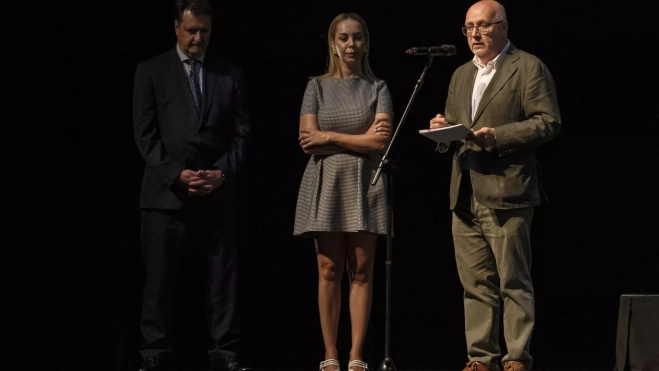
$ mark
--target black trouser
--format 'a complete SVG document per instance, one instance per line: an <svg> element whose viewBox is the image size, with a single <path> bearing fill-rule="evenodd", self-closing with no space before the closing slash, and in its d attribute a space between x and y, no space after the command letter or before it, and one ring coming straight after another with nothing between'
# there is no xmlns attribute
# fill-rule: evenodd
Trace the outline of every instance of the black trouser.
<svg viewBox="0 0 659 371"><path fill-rule="evenodd" d="M145 343L141 349L142 356L168 356L175 346L176 322L188 317L182 317L181 303L194 302L194 292L204 296L200 301L206 309L206 313L198 313L196 318L205 319L205 323L209 357L213 360L236 355L240 339L239 306L237 298L238 280L234 217L215 211L151 210L141 211L141 239L146 271L142 311L141 328Z"/></svg>

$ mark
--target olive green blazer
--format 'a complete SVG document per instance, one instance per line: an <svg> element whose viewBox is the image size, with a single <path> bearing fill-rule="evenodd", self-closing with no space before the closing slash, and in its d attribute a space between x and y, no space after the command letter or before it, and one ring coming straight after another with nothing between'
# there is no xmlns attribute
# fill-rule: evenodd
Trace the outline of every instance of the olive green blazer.
<svg viewBox="0 0 659 371"><path fill-rule="evenodd" d="M548 68L535 56L518 49L511 43L501 64L484 92L472 122L471 115L471 98L477 67L470 61L459 67L454 73L450 83L445 110L446 119L451 123L465 125L475 131L485 127L495 128L496 142L494 147L481 148L471 141L453 142L454 155L452 167L450 194L450 209L455 208L462 176L468 174L471 179L474 196L478 202L487 207L497 209L508 209L530 207L546 202L547 198L541 187L535 152L536 147L552 139L559 133L561 122L554 80Z"/></svg>

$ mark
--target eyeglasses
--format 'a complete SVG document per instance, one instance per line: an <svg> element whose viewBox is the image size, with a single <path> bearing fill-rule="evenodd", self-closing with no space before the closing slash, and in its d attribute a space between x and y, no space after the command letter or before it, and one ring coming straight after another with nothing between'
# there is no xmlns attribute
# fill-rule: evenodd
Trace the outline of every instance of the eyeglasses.
<svg viewBox="0 0 659 371"><path fill-rule="evenodd" d="M469 36L473 32L474 28L478 30L479 34L483 35L488 33L489 31L490 26L502 23L507 21L505 20L501 20L501 21L489 23L482 23L475 26L473 25L468 25L462 26L462 31L465 36Z"/></svg>

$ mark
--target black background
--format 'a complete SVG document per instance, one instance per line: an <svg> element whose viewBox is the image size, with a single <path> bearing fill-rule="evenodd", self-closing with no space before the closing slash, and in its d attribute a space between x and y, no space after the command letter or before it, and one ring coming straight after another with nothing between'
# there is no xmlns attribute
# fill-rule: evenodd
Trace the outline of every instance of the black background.
<svg viewBox="0 0 659 371"><path fill-rule="evenodd" d="M5 283L9 312L6 325L14 336L7 340L7 361L23 369L127 369L139 365L139 313L143 272L139 247L138 192L144 164L133 141L131 116L132 80L136 63L174 47L173 16L169 2L153 1L86 4L25 3L18 9L8 9L12 23L5 28L5 92L3 149L6 162L4 254L9 267ZM297 146L299 108L308 77L324 73L328 24L339 12L357 12L365 18L371 33L371 65L376 75L388 81L398 125L427 59L403 54L407 47L452 44L458 49L455 56L435 59L397 137L390 156L401 169L395 174L392 356L398 369L458 369L466 362L461 292L454 261L448 205L450 156L435 153L433 143L417 134L437 112L442 112L451 73L473 56L460 29L471 1L435 2L410 1L386 2L361 0L350 2L216 2L210 51L244 66L255 134L252 150L240 179L242 192L239 224L244 334L247 360L256 368L315 369L323 354L316 300L317 271L312 241L292 238L294 211L299 183L307 158ZM511 40L517 47L539 56L552 72L556 83L563 124L560 136L537 150L550 203L536 208L532 234L537 321L531 347L538 370L608 370L613 368L619 295L626 293L659 293L655 180L657 176L656 62L658 38L650 26L651 7L623 1L607 5L505 0ZM373 310L365 357L376 367L384 354L384 239L378 249ZM339 348L345 356L349 348L348 318L343 316Z"/></svg>

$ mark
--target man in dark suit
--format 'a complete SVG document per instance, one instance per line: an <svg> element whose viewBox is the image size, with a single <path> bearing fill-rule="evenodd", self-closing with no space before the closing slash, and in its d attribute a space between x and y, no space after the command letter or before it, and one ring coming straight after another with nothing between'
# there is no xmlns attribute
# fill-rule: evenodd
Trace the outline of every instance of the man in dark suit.
<svg viewBox="0 0 659 371"><path fill-rule="evenodd" d="M133 111L134 130L137 146L146 163L142 184L139 206L141 210L141 240L146 269L141 325L145 343L140 351L144 359L140 370L163 370L171 367L175 328L182 315L175 304L179 295L191 291L180 286L185 282L194 282L204 294L208 313L199 313L200 318L207 314L208 355L213 370L250 370L238 362L240 332L235 231L236 203L236 175L244 161L246 144L250 131L248 108L242 71L238 66L205 53L211 36L212 9L208 0L177 0L175 8L176 46L163 54L138 64L135 73ZM196 269L202 279L192 279L184 267L195 259L201 264Z"/></svg>
<svg viewBox="0 0 659 371"><path fill-rule="evenodd" d="M533 360L529 352L529 345L534 323L534 292L530 274L531 262L530 229L534 207L548 201L541 187L538 167L535 157L535 148L553 138L559 133L561 122L553 78L546 66L536 57L516 48L508 39L508 25L504 7L496 1L487 0L475 3L468 10L463 30L475 58L455 70L451 80L444 115L439 114L430 121L430 129L456 124L465 125L473 130L465 140L450 143L454 148L450 193L450 207L453 212L452 229L458 273L464 289L465 332L469 362L465 370L483 371L498 370L501 351L499 344L500 299L503 299L503 331L508 352L501 360L506 371L525 371L531 369ZM438 151L445 152L450 148L448 143L438 145Z"/></svg>

